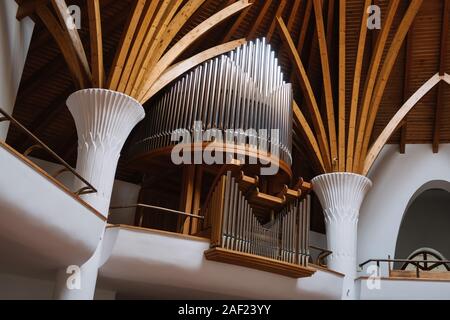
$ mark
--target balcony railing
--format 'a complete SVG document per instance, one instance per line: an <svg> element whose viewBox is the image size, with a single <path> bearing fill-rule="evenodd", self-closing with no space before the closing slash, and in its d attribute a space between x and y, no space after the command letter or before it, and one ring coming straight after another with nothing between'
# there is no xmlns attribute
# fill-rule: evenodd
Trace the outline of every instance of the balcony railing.
<svg viewBox="0 0 450 320"><path fill-rule="evenodd" d="M52 157L59 164L63 166L63 168L54 174L53 177L54 179L64 172L70 172L86 186L74 192L77 195L96 193L97 191L92 185L81 176L64 160L60 157L43 142L32 133L25 127L15 119L11 116L4 110L0 108L0 123L7 121L12 125L17 128L22 132L26 134L34 143L33 145L23 152L23 156L27 157L36 150L42 150Z"/></svg>

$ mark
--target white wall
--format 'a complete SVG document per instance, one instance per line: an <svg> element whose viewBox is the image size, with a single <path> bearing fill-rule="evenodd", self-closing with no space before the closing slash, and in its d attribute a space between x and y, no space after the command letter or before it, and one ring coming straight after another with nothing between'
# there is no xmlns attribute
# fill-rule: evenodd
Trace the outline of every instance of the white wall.
<svg viewBox="0 0 450 320"><path fill-rule="evenodd" d="M433 189L424 192L411 204L404 217L399 234L396 249L396 258L404 259L408 258L411 253L420 248L431 248L437 250L446 257L450 257L450 194L446 190Z"/></svg>
<svg viewBox="0 0 450 320"><path fill-rule="evenodd" d="M438 188L449 189L450 173L450 144L440 145L439 153L433 154L431 145L408 145L406 154L399 154L397 145L386 145L368 176L373 182L373 187L369 192L361 208L358 230L358 264L370 258L385 258L389 255L394 258L398 234L404 213L418 195L427 189Z"/></svg>
<svg viewBox="0 0 450 320"><path fill-rule="evenodd" d="M0 3L0 107L11 114L15 103L17 93L22 75L24 65L31 40L34 24L31 19L26 18L21 21L17 21L16 16L18 6L14 0L2 0ZM6 138L8 127L7 122L0 125L0 141Z"/></svg>
<svg viewBox="0 0 450 320"><path fill-rule="evenodd" d="M446 281L433 281L411 280L393 280L381 280L380 286L380 290L370 290L367 284L367 280L361 280L357 281L357 287L359 287L361 300L446 300L450 299L450 282Z"/></svg>

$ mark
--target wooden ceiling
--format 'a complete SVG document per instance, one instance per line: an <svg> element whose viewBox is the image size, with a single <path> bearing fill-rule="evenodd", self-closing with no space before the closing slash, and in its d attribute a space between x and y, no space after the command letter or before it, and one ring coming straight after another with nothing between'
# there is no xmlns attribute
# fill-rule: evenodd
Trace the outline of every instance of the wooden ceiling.
<svg viewBox="0 0 450 320"><path fill-rule="evenodd" d="M312 123L298 79L295 75L295 65L285 41L281 38L276 17L281 16L288 31L296 45L322 114L327 112L326 98L330 93L325 91L321 57L321 44L318 40L313 0L255 0L253 5L214 28L192 45L178 60L182 60L213 46L229 41L245 37L249 40L265 35L278 53L283 72L294 84L295 98L308 123ZM31 13L37 23L33 37L13 115L67 161L74 164L76 157L76 133L73 121L65 105L66 97L76 89L70 71L55 41L39 19ZM424 1L401 48L390 75L377 113L370 141L372 144L405 101L436 73L450 71L450 57L447 53L448 31L448 1L444 0ZM437 152L440 143L450 143L450 88L442 81L420 100L391 137L389 143L399 145L399 151L407 152L406 144L423 143L430 144L430 152ZM123 32L135 0L100 0L101 10L105 74L109 74ZM346 128L349 124L351 102L362 19L365 3L360 0L346 0L345 81ZM331 86L328 90L333 96L335 113L339 114L339 54L339 0L323 0L322 7L330 74ZM304 136L295 135L294 174L310 179L318 172ZM197 25L235 0L206 0L175 37L168 49ZM376 49L377 39L383 34L382 30L367 30L365 49L361 59L361 82L359 96L362 100L371 58ZM400 1L381 57L380 66L384 64L396 32L411 1ZM80 6L82 14L82 29L78 32L86 50L86 55L90 56L89 26L85 0L67 0L67 4ZM120 162L117 178L132 182L140 182L142 174L127 167L125 161ZM11 130L7 142L22 151L32 143L15 130ZM373 0L381 8L383 25L388 13L389 0ZM151 99L145 106L151 106Z"/></svg>

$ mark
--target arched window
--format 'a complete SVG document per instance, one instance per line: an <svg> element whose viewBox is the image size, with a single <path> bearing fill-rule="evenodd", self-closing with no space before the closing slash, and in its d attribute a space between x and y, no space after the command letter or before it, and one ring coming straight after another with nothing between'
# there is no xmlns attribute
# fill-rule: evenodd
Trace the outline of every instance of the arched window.
<svg viewBox="0 0 450 320"><path fill-rule="evenodd" d="M422 248L415 251L409 255L408 260L421 261L417 263L419 267L419 269L424 271L443 272L450 271L450 267L446 264L439 263L439 261L447 260L441 253L436 250L429 248ZM402 265L401 270L413 271L416 270L416 264L411 262L407 262Z"/></svg>

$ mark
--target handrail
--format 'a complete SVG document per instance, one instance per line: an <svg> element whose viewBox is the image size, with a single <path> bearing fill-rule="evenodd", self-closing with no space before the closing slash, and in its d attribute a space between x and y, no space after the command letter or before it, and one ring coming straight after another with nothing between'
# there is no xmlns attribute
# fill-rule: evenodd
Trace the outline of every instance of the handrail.
<svg viewBox="0 0 450 320"><path fill-rule="evenodd" d="M389 268L389 272L390 270L391 263L406 263L414 265L416 269L416 277L420 279L420 274L419 269L422 270L429 271L441 265L445 265L447 268L449 263L450 265L450 260L434 260L436 261L428 260L422 260L400 259L370 259L358 265L362 270L365 265L366 265L373 262L376 262L379 271L380 269L380 264L383 263L388 263ZM425 269L419 265L421 264L419 263L425 263L431 264L433 265L429 268Z"/></svg>
<svg viewBox="0 0 450 320"><path fill-rule="evenodd" d="M38 148L45 150L49 154L62 165L77 178L86 185L86 186L74 193L78 195L85 194L97 193L97 189L95 188L86 180L80 175L64 160L60 157L43 142L32 133L25 127L14 118L1 108L0 109L0 114L4 115L0 118L0 122L8 121L12 124L17 127L22 131L26 133L36 144L32 146L25 151L25 156L27 156L33 151Z"/></svg>
<svg viewBox="0 0 450 320"><path fill-rule="evenodd" d="M120 206L110 207L110 210L128 209L135 208L146 208L153 209L170 213L172 213L184 216L196 218L204 221L204 217L202 216L191 214L188 213L175 210L156 206L141 204L135 204L137 205ZM114 214L116 213L111 213ZM154 213L157 214L159 213Z"/></svg>
<svg viewBox="0 0 450 320"><path fill-rule="evenodd" d="M327 266L324 262L325 258L326 258L332 254L333 252L327 249L322 248L310 245L309 248L315 250L320 251L315 263L316 264L322 267L326 267Z"/></svg>

